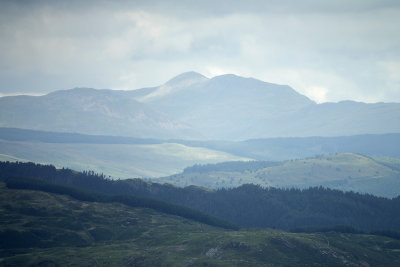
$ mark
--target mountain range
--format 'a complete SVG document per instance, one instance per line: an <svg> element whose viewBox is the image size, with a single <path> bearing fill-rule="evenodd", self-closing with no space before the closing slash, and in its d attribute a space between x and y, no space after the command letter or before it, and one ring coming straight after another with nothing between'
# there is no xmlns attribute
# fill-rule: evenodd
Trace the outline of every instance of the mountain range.
<svg viewBox="0 0 400 267"><path fill-rule="evenodd" d="M79 88L57 91L41 96L9 96L0 98L0 126L29 129L102 135L114 135L147 138L169 139L173 138L203 140L242 140L254 138L280 137L339 136L363 134L379 134L400 132L400 103L380 103L370 104L351 101L318 104L288 86L269 83L251 78L245 78L230 74L218 76L210 79L196 72L188 72L177 76L160 86L127 91L109 90L101 90L86 88Z"/></svg>

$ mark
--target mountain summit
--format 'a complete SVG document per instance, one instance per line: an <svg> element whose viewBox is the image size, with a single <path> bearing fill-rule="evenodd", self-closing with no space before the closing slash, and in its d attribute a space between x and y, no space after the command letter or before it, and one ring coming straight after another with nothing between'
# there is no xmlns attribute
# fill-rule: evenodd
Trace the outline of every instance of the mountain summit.
<svg viewBox="0 0 400 267"><path fill-rule="evenodd" d="M199 82L203 81L208 80L208 78L201 74L196 72L190 71L191 72L186 72L176 76L168 81L166 84L166 85L175 86L182 86L186 85L186 86Z"/></svg>
<svg viewBox="0 0 400 267"><path fill-rule="evenodd" d="M204 82L208 80L208 78L198 73L194 72L185 72L171 79L166 83L164 85L160 86L149 94L143 96L137 100L144 102L148 102L170 94L173 94L188 87L192 86L199 83Z"/></svg>
<svg viewBox="0 0 400 267"><path fill-rule="evenodd" d="M191 125L197 130L203 132L207 138L232 139L255 138L257 133L262 133L267 125L273 124L284 116L293 115L300 109L315 103L306 97L299 94L290 87L263 82L252 78L245 78L231 74L227 74L208 79L202 79L195 83L181 84L168 87L169 93L159 94L155 98L153 93L150 98L146 98L146 102L154 108L172 117ZM161 86L155 93L161 91L166 92L165 86Z"/></svg>

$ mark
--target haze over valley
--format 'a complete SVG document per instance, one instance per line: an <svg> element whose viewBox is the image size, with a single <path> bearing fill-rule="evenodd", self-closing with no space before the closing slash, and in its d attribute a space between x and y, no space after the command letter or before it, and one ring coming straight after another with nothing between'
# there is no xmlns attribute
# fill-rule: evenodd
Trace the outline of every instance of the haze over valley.
<svg viewBox="0 0 400 267"><path fill-rule="evenodd" d="M18 1L0 0L0 214L0 266L360 266L400 266L400 17L400 3L392 0L348 1L209 1L90 1Z"/></svg>
<svg viewBox="0 0 400 267"><path fill-rule="evenodd" d="M395 158L399 157L400 103L378 103L372 104L350 101L318 104L288 86L267 83L253 78L246 78L234 75L222 75L210 79L196 72L185 72L159 86L127 91L81 88L53 92L43 96L10 96L0 98L1 143L0 152L2 160L30 161L53 164L59 167L67 167L82 171L93 170L114 178L151 178L155 181L173 183L180 186L196 185L215 188L239 186L248 182L265 186L306 188L310 186L324 186L388 196L397 196L397 162ZM193 165L238 161L249 161L264 160L281 164L286 167L267 178L255 173L251 175L237 174L208 177L204 173L193 181L177 175L170 179L164 177L177 174ZM368 165L371 171L354 173L346 168L340 172L331 172L344 167L328 164L317 165L318 171L299 169L283 161L323 156L336 158L335 153L356 153L370 157L395 157L386 161L395 163L386 170L372 167L371 162L360 163L356 155L345 160L352 170L364 169ZM293 170L284 175L285 169Z"/></svg>

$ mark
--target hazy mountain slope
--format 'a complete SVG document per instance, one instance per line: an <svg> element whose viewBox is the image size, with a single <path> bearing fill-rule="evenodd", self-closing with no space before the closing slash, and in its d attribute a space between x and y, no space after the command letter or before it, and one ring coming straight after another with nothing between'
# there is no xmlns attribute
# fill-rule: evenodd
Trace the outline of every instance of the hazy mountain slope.
<svg viewBox="0 0 400 267"><path fill-rule="evenodd" d="M400 242L390 238L363 234L323 233L306 234L292 233L269 229L258 229L235 231L228 231L198 223L193 221L143 208L132 208L116 203L105 203L83 202L66 196L26 190L9 190L0 182L0 209L2 216L0 224L1 245L0 250L1 259L0 265L5 266L211 266L242 266L245 261L247 266L316 265L339 266L345 264L360 266L368 264L372 266L382 265L389 266L399 264L400 260L397 252Z"/></svg>
<svg viewBox="0 0 400 267"><path fill-rule="evenodd" d="M400 157L400 134L370 135L339 137L278 138L250 140L238 142L218 141L200 141L144 139L129 137L87 135L68 133L48 132L10 128L0 128L0 159L6 161L31 161L54 164L59 167L64 166L80 170L92 170L116 177L124 178L135 177L159 177L179 173L186 167L196 164L203 164L227 161L252 159L261 160L278 161L292 159L299 159L317 155L349 152L366 154L372 156ZM218 181L214 180L210 181L204 175L202 185L217 186L230 186L230 180L226 181L227 185L221 184L225 180ZM392 168L397 166L390 163L395 158L389 158L382 164L390 164ZM254 180L246 180L248 176L242 176L238 174L243 181L254 182ZM180 184L187 185L191 181L185 180ZM234 169L226 169L227 172L234 172ZM234 179L233 184L241 184ZM249 166L254 163L242 163ZM374 192L378 193L378 186Z"/></svg>
<svg viewBox="0 0 400 267"><path fill-rule="evenodd" d="M236 155L261 160L271 160L275 161L311 157L324 154L341 153L350 152L373 156L383 156L396 157L400 158L400 134L369 134L365 135L344 136L328 137L302 137L252 139L248 140L235 142L231 141L212 141L178 140L175 141L189 146L200 147L204 147L216 150L223 151Z"/></svg>
<svg viewBox="0 0 400 267"><path fill-rule="evenodd" d="M221 75L208 80L202 79L195 83L191 83L183 89L177 90L173 90L159 97L146 99L146 103L150 105L155 109L160 110L171 116L189 124L205 134L207 138L216 139L246 139L257 136L256 134L265 130L278 122L283 116L287 116L308 105L314 104L311 100L297 93L291 87L267 83L251 78L244 78L233 75Z"/></svg>
<svg viewBox="0 0 400 267"><path fill-rule="evenodd" d="M258 160L269 160L275 161L310 157L324 154L343 153L350 152L373 156L400 157L400 134L376 134L348 136L328 137L314 137L280 138L256 139L235 142L231 141L216 141L182 140L177 139L169 140L101 135L87 135L75 133L69 133L42 131L0 127L0 139L11 141L29 141L49 143L75 143L98 144L151 144L174 143L181 144L190 147L201 147L224 152L242 157L252 158Z"/></svg>
<svg viewBox="0 0 400 267"><path fill-rule="evenodd" d="M369 134L400 133L400 103L383 103L369 104L350 101L317 104L288 86L273 84L250 78L245 78L230 74L218 76L209 79L195 72L188 72L177 76L161 86L129 91L100 90L81 88L54 92L44 96L17 96L0 98L0 126L9 127L106 135L118 135L136 137L167 139L171 138L225 140L243 140L255 138L314 136L335 136Z"/></svg>
<svg viewBox="0 0 400 267"><path fill-rule="evenodd" d="M366 134L376 134L400 132L400 103L382 103L370 104L347 101L336 103L329 103L317 104L287 86L268 83L251 78L245 78L229 74L208 79L200 74L191 72L182 74L173 79L149 94L135 99L142 101L159 110L194 127L206 137L210 139L231 140L272 137L317 136L332 136Z"/></svg>
<svg viewBox="0 0 400 267"><path fill-rule="evenodd" d="M212 163L235 160L248 160L245 158L232 155L228 153L204 148L189 147L184 145L173 143L145 144L101 144L79 143L53 143L31 142L5 141L0 139L0 159L12 161L32 161L40 163L44 163L53 164L59 167L67 167L79 170L91 170L118 178L149 177L157 177L169 175L181 172L184 168L195 164L204 163Z"/></svg>
<svg viewBox="0 0 400 267"><path fill-rule="evenodd" d="M315 137L293 138L277 138L249 140L237 143L230 149L225 150L220 148L220 150L236 154L234 151L241 151L240 155L255 158L261 160L281 160L299 158L303 158L322 154L343 153L349 152L370 155L376 155L394 157L400 157L400 134L377 134L375 135L369 134L367 135L341 136L333 137Z"/></svg>
<svg viewBox="0 0 400 267"><path fill-rule="evenodd" d="M168 117L131 98L125 96L121 91L103 90L99 90L84 88L78 88L70 90L58 91L44 96L16 96L0 98L0 126L57 131L76 132L94 134L123 135L141 137L147 137L170 138L179 136L183 138L196 135L189 126Z"/></svg>
<svg viewBox="0 0 400 267"><path fill-rule="evenodd" d="M180 91L185 90L193 85L198 86L203 83L209 80L209 79L202 75L198 73L194 72L187 72L179 75L173 78L167 82L165 84L155 88L150 92L146 94L142 94L138 95L133 91L127 92L130 96L133 93L135 93L134 98L142 102L149 102L154 101L160 98L162 98L168 95L175 94ZM143 92L143 89L139 90Z"/></svg>
<svg viewBox="0 0 400 267"><path fill-rule="evenodd" d="M290 125L286 128L280 128L282 132L280 136L294 136L284 132L289 133L291 129L296 129L296 136L327 136L350 135L356 135L361 133L376 134L393 133L400 132L400 103L376 103L372 104L350 101L343 101L338 103L325 103L316 105L308 106L296 113L290 120Z"/></svg>
<svg viewBox="0 0 400 267"><path fill-rule="evenodd" d="M389 164L382 160L377 161L372 158L357 154L347 153L342 154L326 155L312 158L293 160L272 164L267 167L254 167L253 163L239 162L240 169L235 168L235 163L231 162L232 168L218 168L223 164L200 166L196 166L193 168L188 168L182 173L162 178L154 179L158 182L167 182L180 186L197 185L211 188L230 187L236 187L243 184L250 183L281 188L307 188L311 186L323 186L342 190L359 192L372 194L380 196L393 197L400 195L400 171L395 167L393 159L391 166L389 159L385 159Z"/></svg>
<svg viewBox="0 0 400 267"><path fill-rule="evenodd" d="M126 137L118 136L96 135L88 135L84 134L63 132L43 131L25 129L0 127L0 139L4 140L13 141L29 141L49 143L77 143L100 144L158 144L165 143L166 141L157 139L145 138Z"/></svg>

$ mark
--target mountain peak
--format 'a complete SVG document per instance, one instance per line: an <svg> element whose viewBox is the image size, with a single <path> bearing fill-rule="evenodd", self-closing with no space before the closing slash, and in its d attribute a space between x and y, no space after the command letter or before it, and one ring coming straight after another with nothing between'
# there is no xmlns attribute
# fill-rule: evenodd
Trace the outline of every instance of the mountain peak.
<svg viewBox="0 0 400 267"><path fill-rule="evenodd" d="M176 76L168 81L166 84L166 85L173 86L180 86L184 85L186 86L195 83L203 81L208 80L208 78L201 74L193 71L189 71L191 72L185 72Z"/></svg>
<svg viewBox="0 0 400 267"><path fill-rule="evenodd" d="M228 74L224 74L213 77L213 79L226 79L241 78L245 78L240 76L239 76L235 74L227 73Z"/></svg>
<svg viewBox="0 0 400 267"><path fill-rule="evenodd" d="M190 72L186 72L179 75L173 78L163 85L159 86L155 91L141 98L140 97L140 101L144 101L144 102L153 100L166 95L177 92L185 88L187 88L198 83L204 82L210 79L200 74L192 71Z"/></svg>

